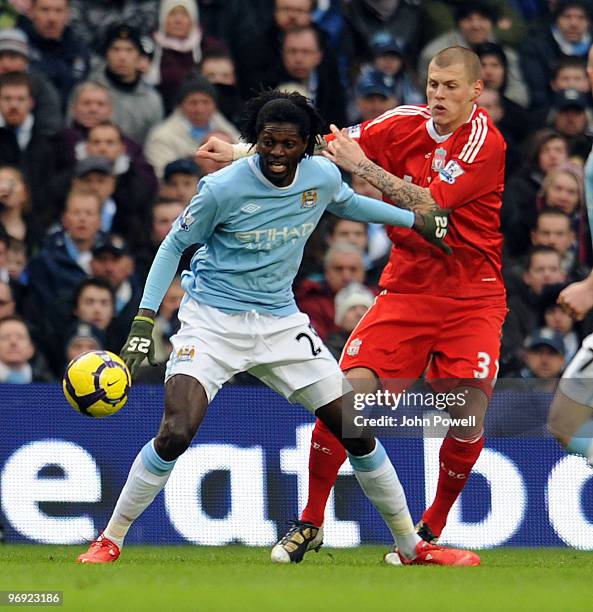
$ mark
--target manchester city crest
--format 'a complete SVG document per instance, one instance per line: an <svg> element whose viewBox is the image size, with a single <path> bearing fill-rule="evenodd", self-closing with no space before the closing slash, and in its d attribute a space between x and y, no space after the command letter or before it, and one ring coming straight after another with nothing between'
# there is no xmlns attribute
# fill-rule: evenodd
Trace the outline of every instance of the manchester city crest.
<svg viewBox="0 0 593 612"><path fill-rule="evenodd" d="M316 191L312 190L303 192L301 199L301 208L308 209L314 208L316 205L318 196Z"/></svg>

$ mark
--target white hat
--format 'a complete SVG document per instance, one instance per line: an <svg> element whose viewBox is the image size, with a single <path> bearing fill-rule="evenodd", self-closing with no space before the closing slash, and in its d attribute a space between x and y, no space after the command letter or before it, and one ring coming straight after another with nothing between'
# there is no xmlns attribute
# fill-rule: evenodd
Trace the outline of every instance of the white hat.
<svg viewBox="0 0 593 612"><path fill-rule="evenodd" d="M374 300L374 295L370 290L360 283L352 283L337 292L335 299L335 323L340 326L346 313L351 308L355 306L364 306L369 309Z"/></svg>

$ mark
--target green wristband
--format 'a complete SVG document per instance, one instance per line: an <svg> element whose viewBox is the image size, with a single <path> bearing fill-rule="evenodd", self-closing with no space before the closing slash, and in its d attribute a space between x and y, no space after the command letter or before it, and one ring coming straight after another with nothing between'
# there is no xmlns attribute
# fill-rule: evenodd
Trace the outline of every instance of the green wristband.
<svg viewBox="0 0 593 612"><path fill-rule="evenodd" d="M134 321L141 321L149 323L152 325L154 325L154 320L148 317L138 315L134 317Z"/></svg>

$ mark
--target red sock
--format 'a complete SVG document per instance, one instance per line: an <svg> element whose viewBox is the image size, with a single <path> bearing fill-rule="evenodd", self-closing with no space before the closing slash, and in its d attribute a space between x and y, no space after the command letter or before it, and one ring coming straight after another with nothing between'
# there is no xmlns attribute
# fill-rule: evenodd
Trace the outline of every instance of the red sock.
<svg viewBox="0 0 593 612"><path fill-rule="evenodd" d="M462 491L473 467L479 456L484 445L484 438L482 435L477 441L461 441L452 437L446 437L441 446L439 455L440 469L436 495L432 504L423 514L422 521L427 524L435 536L440 536L446 522L450 509Z"/></svg>
<svg viewBox="0 0 593 612"><path fill-rule="evenodd" d="M318 527L323 524L325 509L330 492L336 480L339 469L346 459L346 451L340 442L323 423L320 419L317 419L312 435L309 462L309 487L307 504L301 515L301 520L309 522Z"/></svg>

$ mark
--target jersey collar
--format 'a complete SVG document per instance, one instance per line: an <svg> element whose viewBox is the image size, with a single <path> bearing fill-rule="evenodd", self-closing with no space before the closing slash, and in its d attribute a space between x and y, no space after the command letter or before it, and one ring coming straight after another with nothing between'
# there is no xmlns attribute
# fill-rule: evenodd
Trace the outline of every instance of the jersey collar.
<svg viewBox="0 0 593 612"><path fill-rule="evenodd" d="M276 189L282 191L288 190L292 188L298 180L300 167L300 162L297 167L293 181L288 185L283 187L279 187L275 185L265 177L261 170L259 166L259 155L253 155L248 158L248 163L257 178L265 185L270 188Z"/></svg>
<svg viewBox="0 0 593 612"><path fill-rule="evenodd" d="M436 130L434 123L433 118L430 118L426 123L426 128L429 135L436 143L441 143L446 141L452 134L440 135ZM477 105L474 104L470 115L465 123L468 123L472 120L477 109Z"/></svg>

